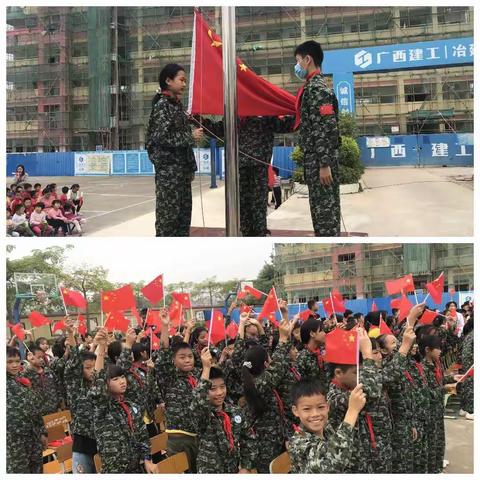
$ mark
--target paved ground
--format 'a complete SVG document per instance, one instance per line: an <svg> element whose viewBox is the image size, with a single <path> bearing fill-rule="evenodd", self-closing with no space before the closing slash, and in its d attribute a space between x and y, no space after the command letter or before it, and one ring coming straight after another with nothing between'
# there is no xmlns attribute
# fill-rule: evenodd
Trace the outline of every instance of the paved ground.
<svg viewBox="0 0 480 480"><path fill-rule="evenodd" d="M342 195L343 231L350 235L391 236L473 236L473 168L405 168L368 168L362 180L366 190L360 193ZM59 187L79 182L86 199L82 212L87 220L85 234L96 236L154 236L154 177L37 177L30 180L43 184L56 182ZM219 189L210 189L210 178L204 177L195 179L193 189L192 236L224 236L225 210L223 182L218 181ZM268 209L268 225L274 236L313 236L307 195L305 188L292 196L277 210Z"/></svg>
<svg viewBox="0 0 480 480"><path fill-rule="evenodd" d="M462 474L473 473L474 465L474 421L469 421L462 417L454 419L445 419L446 435L446 447L445 458L449 460L450 464L444 469L444 473L460 473Z"/></svg>

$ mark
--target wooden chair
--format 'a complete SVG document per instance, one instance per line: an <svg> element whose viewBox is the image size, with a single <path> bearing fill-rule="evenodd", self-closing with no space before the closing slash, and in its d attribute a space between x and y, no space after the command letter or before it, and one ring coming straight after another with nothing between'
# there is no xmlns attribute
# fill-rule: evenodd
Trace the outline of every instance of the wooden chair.
<svg viewBox="0 0 480 480"><path fill-rule="evenodd" d="M290 472L291 468L291 463L290 458L288 452L284 452L271 461L269 468L271 474L286 474Z"/></svg>
<svg viewBox="0 0 480 480"><path fill-rule="evenodd" d="M94 463L96 471L96 473L101 473L102 463L101 464L101 459L99 455L100 454L95 454L94 457Z"/></svg>
<svg viewBox="0 0 480 480"><path fill-rule="evenodd" d="M57 440L62 440L70 431L69 424L72 419L70 410L64 410L62 411L47 415L43 417L44 424L47 431L48 441L50 443Z"/></svg>
<svg viewBox="0 0 480 480"><path fill-rule="evenodd" d="M162 453L166 451L167 447L168 434L164 432L150 438L151 450L151 454L154 455L157 453Z"/></svg>
<svg viewBox="0 0 480 480"><path fill-rule="evenodd" d="M72 451L73 443L68 443L60 446L55 449L56 457L57 461L62 465L64 473L72 473L72 455L73 457Z"/></svg>
<svg viewBox="0 0 480 480"><path fill-rule="evenodd" d="M178 473L185 473L189 469L189 465L187 456L185 452L180 452L156 464L156 468L155 473L163 474Z"/></svg>
<svg viewBox="0 0 480 480"><path fill-rule="evenodd" d="M67 474L68 473L73 473L73 459L71 458L69 459L67 459L63 464L63 473Z"/></svg>
<svg viewBox="0 0 480 480"><path fill-rule="evenodd" d="M154 415L154 420L157 425L160 432L164 432L166 428L165 423L165 415L161 408L157 407L155 410Z"/></svg>
<svg viewBox="0 0 480 480"><path fill-rule="evenodd" d="M43 465L43 473L46 474L63 474L62 469L60 464L58 460L54 460Z"/></svg>

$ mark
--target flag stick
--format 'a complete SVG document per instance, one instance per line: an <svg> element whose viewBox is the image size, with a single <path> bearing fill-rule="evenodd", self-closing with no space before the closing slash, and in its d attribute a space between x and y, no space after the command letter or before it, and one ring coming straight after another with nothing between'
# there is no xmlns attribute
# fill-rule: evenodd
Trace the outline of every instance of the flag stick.
<svg viewBox="0 0 480 480"><path fill-rule="evenodd" d="M283 321L283 315L278 302L278 298L277 296L275 287L273 285L273 289L277 305L279 313L280 313L281 321ZM288 314L287 312L287 316L288 318ZM288 310L288 307L287 308Z"/></svg>
<svg viewBox="0 0 480 480"><path fill-rule="evenodd" d="M150 358L151 360L152 352L152 337L153 333L150 327Z"/></svg>
<svg viewBox="0 0 480 480"><path fill-rule="evenodd" d="M330 298L332 306L333 313L336 321L338 324L338 321L336 315L333 299L332 292L330 292ZM325 312L326 314L326 309Z"/></svg>
<svg viewBox="0 0 480 480"><path fill-rule="evenodd" d="M430 295L430 293L428 292L425 298L424 298L422 303L426 303L426 302Z"/></svg>
<svg viewBox="0 0 480 480"><path fill-rule="evenodd" d="M61 298L62 298L62 301L65 311L67 317L69 315L68 312L64 298L62 290L62 288L59 284L58 286L59 290Z"/></svg>
<svg viewBox="0 0 480 480"><path fill-rule="evenodd" d="M417 306L419 302L418 301L416 290L414 290L414 294L416 303Z"/></svg>
<svg viewBox="0 0 480 480"><path fill-rule="evenodd" d="M211 310L211 316L209 328L208 338L208 342L207 346L209 349L211 340L211 335L213 323L213 307Z"/></svg>
<svg viewBox="0 0 480 480"><path fill-rule="evenodd" d="M300 314L301 307L301 303L299 303L298 306L298 314Z"/></svg>
<svg viewBox="0 0 480 480"><path fill-rule="evenodd" d="M359 384L359 371L360 367L359 358L359 328L357 328L357 334L356 355L357 373L356 375L357 385Z"/></svg>
<svg viewBox="0 0 480 480"><path fill-rule="evenodd" d="M457 383L461 383L468 375L471 370L473 369L474 365L473 363L472 365L467 371L457 382Z"/></svg>
<svg viewBox="0 0 480 480"><path fill-rule="evenodd" d="M147 318L148 320L150 308L147 308L147 311L146 316L143 322L143 325L142 330L145 330L146 326Z"/></svg>
<svg viewBox="0 0 480 480"><path fill-rule="evenodd" d="M103 293L104 292L100 291L100 303L101 317L101 321L102 327L104 326L104 322L103 305L102 299L103 297Z"/></svg>
<svg viewBox="0 0 480 480"><path fill-rule="evenodd" d="M22 342L26 349L28 353L31 353L30 349L28 347L24 341L22 341Z"/></svg>

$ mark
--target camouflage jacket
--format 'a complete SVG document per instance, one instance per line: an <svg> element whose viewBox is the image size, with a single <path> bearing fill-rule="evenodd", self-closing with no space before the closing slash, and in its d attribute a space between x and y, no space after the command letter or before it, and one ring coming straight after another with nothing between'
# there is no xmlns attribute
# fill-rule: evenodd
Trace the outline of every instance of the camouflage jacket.
<svg viewBox="0 0 480 480"><path fill-rule="evenodd" d="M326 371L325 364L322 359L320 364L316 353L312 352L306 348L299 352L297 359L297 368L302 378L314 378L320 380L326 388Z"/></svg>
<svg viewBox="0 0 480 480"><path fill-rule="evenodd" d="M372 445L371 444L371 433L368 426L368 422L366 414L378 401L382 395L382 384L380 371L373 360L367 358L360 367L359 381L363 386L363 390L367 397L367 402L364 409L360 413L357 423L354 428L354 442L356 447L351 456L346 471L352 473L367 473L371 472L371 465L370 458ZM327 396L327 400L329 404L329 421L334 429L338 428L342 423L347 412L350 393L349 390L332 382L329 386Z"/></svg>
<svg viewBox="0 0 480 480"><path fill-rule="evenodd" d="M427 380L423 366L410 355L407 358L407 367L405 375L406 375L413 389L412 396L412 402L414 426L418 431L423 431L430 413L430 395Z"/></svg>
<svg viewBox="0 0 480 480"><path fill-rule="evenodd" d="M57 380L57 390L61 400L62 398L67 406L68 405L64 378L64 374L66 363L66 358L53 357L49 363L49 367L54 373Z"/></svg>
<svg viewBox="0 0 480 480"><path fill-rule="evenodd" d="M78 346L71 347L70 357L66 363L64 377L68 404L70 408L72 416L72 421L71 428L73 433L79 435L94 439L93 418L93 405L89 399L88 394L93 384L88 382L83 377L83 364Z"/></svg>
<svg viewBox="0 0 480 480"><path fill-rule="evenodd" d="M133 425L129 426L127 414L118 400L114 399L107 391L105 370L101 370L98 374L88 395L89 401L94 405L94 415L93 419L95 436L100 457L102 461L102 473L131 473L140 471L139 465L150 453L150 444L147 430L143 420L143 414L139 406L125 399L125 407L129 409Z"/></svg>
<svg viewBox="0 0 480 480"><path fill-rule="evenodd" d="M353 451L355 450L357 445L354 441L354 429L343 421L336 430L328 423L324 430L324 438L321 438L307 431L304 427L292 437L288 449L291 462L291 469L290 473L304 474L317 473L341 473L345 472Z"/></svg>
<svg viewBox="0 0 480 480"><path fill-rule="evenodd" d="M32 388L38 397L41 407L41 412L42 416L57 412L60 404L60 397L58 389L58 380L52 370L48 367L43 367L43 373L39 374L35 369L27 367L24 372L24 376L30 380L32 385Z"/></svg>
<svg viewBox="0 0 480 480"><path fill-rule="evenodd" d="M292 411L292 407L291 390L294 384L298 382L302 378L297 368L297 365L292 363L289 357L289 365L284 375L277 388L277 391L283 403L284 409L284 419L285 427L284 425L285 439L287 440L291 438L294 433L296 426L299 426L299 419L295 417Z"/></svg>
<svg viewBox="0 0 480 480"><path fill-rule="evenodd" d="M8 434L33 439L37 439L42 435L46 435L46 431L42 417L42 406L41 399L32 388L24 385L15 379L26 378L23 374L16 377L7 374L6 405L6 414L7 430Z"/></svg>
<svg viewBox="0 0 480 480"><path fill-rule="evenodd" d="M430 415L434 418L438 419L443 418L444 412L444 396L446 392L444 385L447 383L453 383L453 379L449 377L444 377L441 366L438 366L441 378L437 380L436 371L437 366L433 363L428 362L427 359L423 359L422 364L425 374L430 395Z"/></svg>
<svg viewBox="0 0 480 480"><path fill-rule="evenodd" d="M294 123L294 117L290 116L286 116L281 118L274 116L265 116L263 117L253 116L243 117L238 119L238 129L239 133L238 146L240 152L239 157L239 167L246 167L254 165L267 169L267 165L263 165L244 155L242 153L249 155L264 162L270 163L273 151L274 137L274 133L287 133L292 131ZM214 122L208 119L203 119L202 124L218 137L224 138L224 121ZM205 130L205 134L209 135L209 131Z"/></svg>
<svg viewBox="0 0 480 480"><path fill-rule="evenodd" d="M162 403L160 392L156 381L154 372L145 370L136 366L133 362L133 357L132 350L128 348L124 348L117 362L118 365L123 368L126 373L128 387L124 397L129 401L141 407L142 412L146 412L150 420L154 419L154 414L157 404Z"/></svg>
<svg viewBox="0 0 480 480"><path fill-rule="evenodd" d="M152 109L146 133L146 148L148 152L150 160L157 169L166 166L176 165L184 172L195 172L197 167L193 151L194 141L192 135L192 130L187 116L183 108L182 103L169 96L162 94L160 98Z"/></svg>
<svg viewBox="0 0 480 480"><path fill-rule="evenodd" d="M462 370L465 374L469 368L473 365L474 361L474 347L473 349L474 335L473 330L463 338L462 342L461 353L461 358Z"/></svg>
<svg viewBox="0 0 480 480"><path fill-rule="evenodd" d="M163 348L159 350L155 365L155 369L156 379L166 406L166 421L167 431L178 430L185 432L193 433L195 426L194 419L184 414L189 410L193 395L193 389L188 381L188 377L193 375L197 380L200 376L200 371L195 369L188 375L176 369L173 363L173 356L171 350Z"/></svg>
<svg viewBox="0 0 480 480"><path fill-rule="evenodd" d="M229 416L232 430L234 445L232 450L224 429L223 421L216 413L215 408L208 402L208 391L211 386L211 381L200 380L198 385L193 392L193 400L190 405L190 414L195 420L196 425L195 430L199 438L199 444L197 460L198 473L238 473L239 468L253 469L257 451L256 439L253 430L239 407L225 403L222 410Z"/></svg>
<svg viewBox="0 0 480 480"><path fill-rule="evenodd" d="M310 167L319 166L317 167L332 166L338 162L338 150L340 143L340 139L338 125L338 102L334 92L327 86L324 75L315 75L306 83L301 101L301 121L299 129L299 144L304 154L304 163Z"/></svg>

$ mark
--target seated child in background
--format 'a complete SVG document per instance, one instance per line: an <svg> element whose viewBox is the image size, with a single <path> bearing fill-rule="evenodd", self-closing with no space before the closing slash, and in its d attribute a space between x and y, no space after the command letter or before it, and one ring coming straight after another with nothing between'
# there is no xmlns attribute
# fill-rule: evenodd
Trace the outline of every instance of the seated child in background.
<svg viewBox="0 0 480 480"><path fill-rule="evenodd" d="M33 194L32 199L33 197L34 201L38 201L42 194L42 190L41 185L40 183L36 183L34 186Z"/></svg>
<svg viewBox="0 0 480 480"><path fill-rule="evenodd" d="M69 190L69 188L65 186L63 187L62 188L62 193L59 198L59 199L61 202L62 206L64 206L68 201L67 195Z"/></svg>
<svg viewBox="0 0 480 480"><path fill-rule="evenodd" d="M23 203L25 208L26 219L29 220L30 218L31 213L33 212L34 208L32 204L32 200L29 196L27 199L26 197Z"/></svg>
<svg viewBox="0 0 480 480"><path fill-rule="evenodd" d="M16 187L14 196L10 203L10 212L12 216L14 215L16 211L16 207L21 204L23 204L23 187Z"/></svg>
<svg viewBox="0 0 480 480"><path fill-rule="evenodd" d="M44 209L44 204L40 202L35 205L34 210L30 216L30 226L35 235L40 236L47 236L52 234L53 228L48 224L47 219L47 215Z"/></svg>
<svg viewBox="0 0 480 480"><path fill-rule="evenodd" d="M352 452L356 447L354 441L355 437L354 430L359 414L366 402L366 396L360 383L349 394L347 411L340 425L335 430L328 422L329 406L327 402L325 385L317 379L313 380L306 379L294 384L292 388L293 412L301 421L301 430L295 433L289 445L289 453L292 467L290 473L341 473L345 471L349 463Z"/></svg>
<svg viewBox="0 0 480 480"><path fill-rule="evenodd" d="M57 190L57 184L55 183L53 183L49 185L51 191L54 198L54 199L58 199L59 197Z"/></svg>
<svg viewBox="0 0 480 480"><path fill-rule="evenodd" d="M12 218L12 222L14 226L14 231L18 232L22 236L30 236L28 237L35 236L29 227L25 212L25 208L23 204L16 205L15 213Z"/></svg>
<svg viewBox="0 0 480 480"><path fill-rule="evenodd" d="M87 221L81 217L81 215L75 212L75 207L71 204L67 202L63 208L64 212L64 216L68 219L68 223L76 228L80 237L83 232L81 226L83 224Z"/></svg>
<svg viewBox="0 0 480 480"><path fill-rule="evenodd" d="M53 201L55 200L54 196L52 195L52 191L50 186L46 186L44 190L43 188L42 195L39 200L44 206L44 208L47 214L50 209L51 209Z"/></svg>
<svg viewBox="0 0 480 480"><path fill-rule="evenodd" d="M68 193L67 197L70 202L73 203L76 208L76 212L78 213L83 205L84 201L83 192L80 191L80 185L78 184L73 184L71 187L70 191Z"/></svg>
<svg viewBox="0 0 480 480"><path fill-rule="evenodd" d="M64 215L60 208L61 204L60 200L53 200L52 204L52 208L48 211L47 216L47 222L53 227L54 231L55 236L60 228L61 228L65 237L68 235L68 219Z"/></svg>
<svg viewBox="0 0 480 480"><path fill-rule="evenodd" d="M23 199L30 198L31 200L33 193L33 188L31 184L29 183L25 183L23 186L24 190L23 195Z"/></svg>

